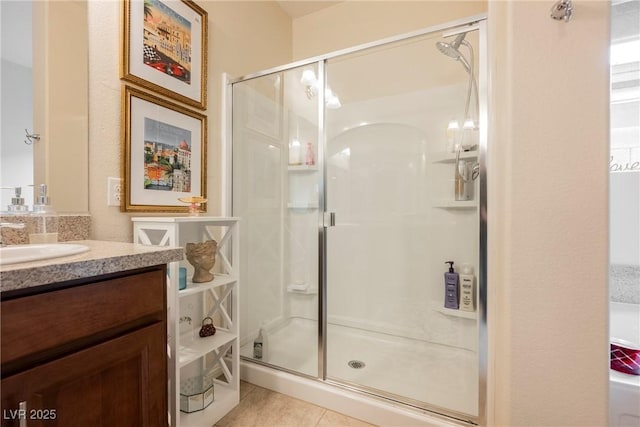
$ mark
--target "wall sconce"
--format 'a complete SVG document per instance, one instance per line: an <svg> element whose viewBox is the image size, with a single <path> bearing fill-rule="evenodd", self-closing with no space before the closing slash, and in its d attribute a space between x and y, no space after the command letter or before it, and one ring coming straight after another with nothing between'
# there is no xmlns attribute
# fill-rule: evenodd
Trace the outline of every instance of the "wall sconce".
<svg viewBox="0 0 640 427"><path fill-rule="evenodd" d="M305 92L308 99L312 99L317 93L317 86L318 82L314 71L310 69L307 69L302 72L301 82L306 88Z"/></svg>
<svg viewBox="0 0 640 427"><path fill-rule="evenodd" d="M315 73L312 69L305 69L302 74L300 82L305 88L305 93L308 99L310 100L317 95L318 89L318 80ZM337 95L327 86L325 92L325 104L327 108L332 109L336 109L341 107L340 101Z"/></svg>
<svg viewBox="0 0 640 427"><path fill-rule="evenodd" d="M478 128L476 126L475 122L471 119L467 118L464 122L463 126L463 130L469 131L472 130L477 130Z"/></svg>
<svg viewBox="0 0 640 427"><path fill-rule="evenodd" d="M327 86L325 93L325 104L328 109L336 109L341 107L341 104L339 99L338 96L333 93L331 89Z"/></svg>
<svg viewBox="0 0 640 427"><path fill-rule="evenodd" d="M468 151L475 150L477 146L478 142L478 128L473 120L467 117L463 125L463 135L462 133L460 144L463 151Z"/></svg>

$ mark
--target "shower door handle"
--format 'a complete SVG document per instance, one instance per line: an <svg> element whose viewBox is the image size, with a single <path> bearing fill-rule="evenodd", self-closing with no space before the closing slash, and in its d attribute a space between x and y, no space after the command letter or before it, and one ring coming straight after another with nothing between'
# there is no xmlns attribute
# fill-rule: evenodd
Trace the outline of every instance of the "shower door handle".
<svg viewBox="0 0 640 427"><path fill-rule="evenodd" d="M335 212L325 212L323 216L323 226L326 228L335 226Z"/></svg>

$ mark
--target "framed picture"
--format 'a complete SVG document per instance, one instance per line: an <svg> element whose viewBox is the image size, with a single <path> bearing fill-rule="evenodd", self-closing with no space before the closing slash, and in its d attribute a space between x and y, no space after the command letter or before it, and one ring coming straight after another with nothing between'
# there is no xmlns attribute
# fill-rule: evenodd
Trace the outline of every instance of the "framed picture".
<svg viewBox="0 0 640 427"><path fill-rule="evenodd" d="M129 86L124 86L122 90L122 149L124 198L121 203L121 211L130 212L188 212L190 207L177 199L194 196L206 197L206 160L207 118L203 115Z"/></svg>
<svg viewBox="0 0 640 427"><path fill-rule="evenodd" d="M207 27L208 17L207 12L190 0L123 0L123 26L122 63L121 78L191 106L206 109L207 51Z"/></svg>

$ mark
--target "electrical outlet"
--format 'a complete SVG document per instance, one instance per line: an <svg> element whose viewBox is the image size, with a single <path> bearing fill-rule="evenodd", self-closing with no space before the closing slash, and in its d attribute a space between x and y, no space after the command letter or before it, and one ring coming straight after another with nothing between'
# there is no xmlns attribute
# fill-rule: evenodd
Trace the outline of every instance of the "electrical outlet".
<svg viewBox="0 0 640 427"><path fill-rule="evenodd" d="M123 197L122 190L122 179L112 177L108 177L108 191L107 196L108 194L107 206L121 206L121 198Z"/></svg>

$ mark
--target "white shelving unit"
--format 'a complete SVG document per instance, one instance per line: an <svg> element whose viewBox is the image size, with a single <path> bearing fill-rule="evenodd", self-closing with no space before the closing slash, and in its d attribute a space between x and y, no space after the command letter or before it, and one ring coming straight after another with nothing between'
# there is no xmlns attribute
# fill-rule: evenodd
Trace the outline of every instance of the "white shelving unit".
<svg viewBox="0 0 640 427"><path fill-rule="evenodd" d="M187 243L213 239L218 242L215 271L221 270L210 283L194 283L187 279L187 289L179 290L179 267L187 267L187 278L192 277L193 267L185 260L169 264L167 284L168 350L169 401L169 421L171 427L213 425L239 403L239 326L238 322L239 304L239 219L234 217L185 216L181 217L132 217L134 225L134 242L148 245L185 247ZM205 409L197 412L187 413L180 412L180 384L183 370L192 369L199 363L203 375L206 369L215 372L214 389L214 401ZM198 299L203 318L208 316L216 319L216 332L213 336L202 338L198 335L202 319L190 319L188 330L181 328L181 319L185 319L189 313L181 313L181 301L193 298ZM206 365L214 366L213 370Z"/></svg>

